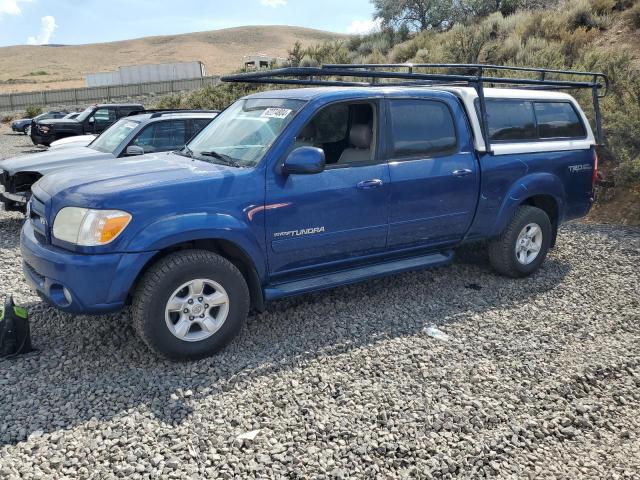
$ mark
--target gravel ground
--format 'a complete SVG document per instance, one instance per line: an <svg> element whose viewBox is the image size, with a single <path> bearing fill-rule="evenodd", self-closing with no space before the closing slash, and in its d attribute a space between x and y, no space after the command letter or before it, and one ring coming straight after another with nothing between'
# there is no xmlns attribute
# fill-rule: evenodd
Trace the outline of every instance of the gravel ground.
<svg viewBox="0 0 640 480"><path fill-rule="evenodd" d="M538 275L517 282L493 275L482 252L464 252L452 267L402 275L271 304L266 313L252 316L243 334L217 357L193 363L171 363L156 359L133 334L127 313L97 317L71 317L44 306L21 279L18 239L21 216L0 212L0 294L11 293L32 311L33 342L40 352L0 363L0 479L61 478L218 478L265 477L318 478L374 477L385 478L640 478L640 274L640 228L574 224L564 226L555 249Z"/></svg>
<svg viewBox="0 0 640 480"><path fill-rule="evenodd" d="M0 124L0 169L1 167L1 160L15 156L43 151L44 147L38 147L34 146L29 136L13 132L8 125Z"/></svg>

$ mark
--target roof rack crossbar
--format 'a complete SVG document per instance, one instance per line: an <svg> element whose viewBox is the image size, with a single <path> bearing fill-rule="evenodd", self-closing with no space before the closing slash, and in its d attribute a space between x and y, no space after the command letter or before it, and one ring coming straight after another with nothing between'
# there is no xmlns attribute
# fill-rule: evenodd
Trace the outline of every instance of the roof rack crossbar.
<svg viewBox="0 0 640 480"><path fill-rule="evenodd" d="M491 153L490 140L487 127L487 114L484 90L487 85L508 88L518 87L529 89L563 90L584 89L591 89L595 119L597 143L603 144L603 136L599 100L608 94L609 79L604 73L541 68L475 64L391 64L330 64L319 67L292 67L231 75L222 77L223 82L312 86L371 87L376 86L425 86L450 85L469 86L475 88L479 96L482 134L486 150ZM487 70L492 71L537 73L537 78L511 78L507 76L486 75ZM441 72L437 73L415 72L417 68L428 69L447 69L464 70L459 73ZM549 75L559 75L572 76L574 79L549 78ZM406 72L388 69L405 69ZM383 83L379 80L392 80Z"/></svg>
<svg viewBox="0 0 640 480"><path fill-rule="evenodd" d="M155 110L151 111L147 110L146 113L152 113L151 118L157 118L166 115L177 114L200 113L219 113L219 110L213 110L191 109L169 109L167 110Z"/></svg>

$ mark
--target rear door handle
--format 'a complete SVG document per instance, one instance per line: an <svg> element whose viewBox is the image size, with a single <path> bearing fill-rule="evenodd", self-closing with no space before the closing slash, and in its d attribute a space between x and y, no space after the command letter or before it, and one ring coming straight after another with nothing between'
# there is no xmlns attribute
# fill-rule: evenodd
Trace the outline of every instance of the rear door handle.
<svg viewBox="0 0 640 480"><path fill-rule="evenodd" d="M371 189L379 187L383 185L383 181L379 179L374 179L370 180L362 181L361 182L357 184L357 188L365 190L367 189Z"/></svg>
<svg viewBox="0 0 640 480"><path fill-rule="evenodd" d="M470 169L460 169L452 172L452 175L456 177L462 177L467 176L473 173L474 172Z"/></svg>

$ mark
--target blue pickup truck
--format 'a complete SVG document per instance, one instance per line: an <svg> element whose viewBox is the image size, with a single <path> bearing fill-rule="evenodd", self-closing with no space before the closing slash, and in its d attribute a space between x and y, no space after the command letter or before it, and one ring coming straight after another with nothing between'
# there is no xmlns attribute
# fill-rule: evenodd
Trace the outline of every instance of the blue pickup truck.
<svg viewBox="0 0 640 480"><path fill-rule="evenodd" d="M538 270L555 241L560 223L586 215L592 206L597 164L596 143L589 121L574 98L557 88L592 88L597 107L599 78L576 82L539 80L548 90L522 80L524 88L485 88L484 82L500 85L499 78L457 74L448 82L445 75L386 72L328 67L319 69L288 69L230 77L225 80L321 86L268 91L244 97L230 106L180 151L147 155L48 174L34 184L20 241L27 281L45 298L60 310L81 314L111 312L130 305L135 329L149 347L170 359L195 359L213 354L238 334L251 308L263 310L266 301L339 286L394 273L445 265L452 261L454 247L470 242L487 241L491 262L498 273L514 278L527 276ZM372 76L374 82L336 81L338 75L360 78ZM514 87L512 77L503 86ZM379 78L392 79L385 86Z"/></svg>

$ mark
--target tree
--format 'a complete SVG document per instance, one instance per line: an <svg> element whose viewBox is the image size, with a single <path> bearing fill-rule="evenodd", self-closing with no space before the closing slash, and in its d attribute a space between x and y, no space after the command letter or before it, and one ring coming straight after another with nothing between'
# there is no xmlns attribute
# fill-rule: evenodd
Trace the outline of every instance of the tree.
<svg viewBox="0 0 640 480"><path fill-rule="evenodd" d="M383 22L383 26L394 28L398 28L403 26L408 27L414 30L423 31L435 28L441 28L451 22L452 4L452 0L371 0L374 6L376 18L381 18Z"/></svg>
<svg viewBox="0 0 640 480"><path fill-rule="evenodd" d="M299 66L301 62L305 55L305 53L300 42L296 41L292 49L288 51L288 56L287 63L292 66L295 67Z"/></svg>

